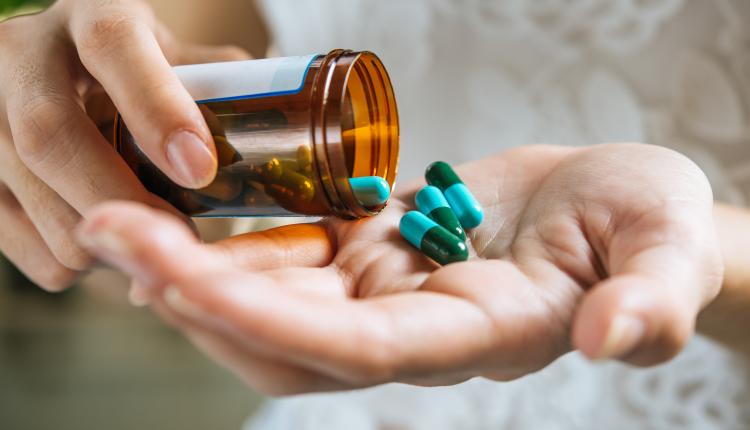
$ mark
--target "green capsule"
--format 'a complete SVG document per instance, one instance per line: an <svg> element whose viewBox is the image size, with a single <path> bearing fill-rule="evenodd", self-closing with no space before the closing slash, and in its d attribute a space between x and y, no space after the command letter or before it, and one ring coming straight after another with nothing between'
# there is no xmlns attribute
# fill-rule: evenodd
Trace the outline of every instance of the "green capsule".
<svg viewBox="0 0 750 430"><path fill-rule="evenodd" d="M401 235L409 242L427 256L441 265L464 261L468 260L468 249L465 242L420 212L416 211L411 211L402 217L399 227Z"/></svg>
<svg viewBox="0 0 750 430"><path fill-rule="evenodd" d="M454 212L450 207L442 192L438 188L428 185L418 192L415 197L415 202L418 210L458 237L462 240L466 241L466 234Z"/></svg>
<svg viewBox="0 0 750 430"><path fill-rule="evenodd" d="M437 187L444 195L447 201L459 220L462 226L467 229L475 228L481 224L484 216L483 209L473 195L454 171L450 165L444 162L438 161L428 166L425 175L426 180L428 184Z"/></svg>

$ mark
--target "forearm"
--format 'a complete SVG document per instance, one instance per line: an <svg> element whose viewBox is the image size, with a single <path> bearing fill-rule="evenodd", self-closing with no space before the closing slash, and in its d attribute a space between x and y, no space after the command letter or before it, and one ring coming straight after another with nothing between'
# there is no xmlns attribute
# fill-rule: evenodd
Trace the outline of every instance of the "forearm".
<svg viewBox="0 0 750 430"><path fill-rule="evenodd" d="M722 289L719 295L700 315L698 321L698 331L722 343L743 354L750 360L750 311L750 211L743 209L717 204L714 209L715 217L725 265L725 274Z"/></svg>

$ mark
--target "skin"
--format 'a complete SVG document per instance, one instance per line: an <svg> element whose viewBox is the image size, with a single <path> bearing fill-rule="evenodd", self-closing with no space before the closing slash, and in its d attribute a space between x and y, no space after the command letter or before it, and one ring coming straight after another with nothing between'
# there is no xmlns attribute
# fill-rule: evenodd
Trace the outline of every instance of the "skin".
<svg viewBox="0 0 750 430"><path fill-rule="evenodd" d="M4 221L0 227L0 251L36 283L49 291L58 291L70 285L80 273L91 267L93 260L74 240L73 231L85 211L106 200L119 199L137 201L178 213L173 208L144 189L107 140L111 135L111 129L103 133L100 129L111 128L115 110L119 110L142 149L152 161L174 181L189 188L199 188L210 183L216 172L216 155L211 135L198 109L171 69L170 65L249 58L244 50L230 46L212 47L178 42L155 17L147 3L133 0L60 0L42 13L14 18L0 23L0 216Z"/></svg>
<svg viewBox="0 0 750 430"><path fill-rule="evenodd" d="M717 298L709 304L705 310L699 315L698 328L700 332L720 342L739 353L740 357L750 362L750 336L747 336L747 330L750 324L750 258L746 249L750 241L750 211L720 204L715 206L714 211L720 243L725 264L725 276L721 292Z"/></svg>
<svg viewBox="0 0 750 430"><path fill-rule="evenodd" d="M637 365L652 365L673 358L693 333L697 313L719 293L724 267L713 218L712 192L704 175L690 160L670 150L649 145L619 144L576 149L546 146L523 147L460 167L458 172L486 209L485 223L470 233L471 261L438 267L400 238L397 228L400 217L413 207L413 196L422 184L414 183L401 188L381 215L360 221L328 220L239 236L214 244L200 244L183 224L166 213L131 203L109 203L92 210L78 232L78 241L96 256L130 274L149 295L154 309L214 358L238 374L249 385L268 394L286 394L362 387L392 381L424 385L452 384L477 376L506 381L540 369L574 348L595 359L616 358Z"/></svg>

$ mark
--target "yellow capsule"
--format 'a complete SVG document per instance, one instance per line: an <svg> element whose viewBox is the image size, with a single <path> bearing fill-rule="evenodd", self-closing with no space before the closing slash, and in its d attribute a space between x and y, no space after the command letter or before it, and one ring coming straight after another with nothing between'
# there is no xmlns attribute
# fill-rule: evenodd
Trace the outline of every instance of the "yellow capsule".
<svg viewBox="0 0 750 430"><path fill-rule="evenodd" d="M310 148L305 145L300 145L297 150L297 162L299 166L299 170L305 172L310 172L312 165L312 153Z"/></svg>
<svg viewBox="0 0 750 430"><path fill-rule="evenodd" d="M324 198L319 195L315 195L308 201L304 201L289 188L279 184L270 184L265 187L265 191L266 195L272 198L281 207L291 212L306 215L327 215L330 211Z"/></svg>
<svg viewBox="0 0 750 430"><path fill-rule="evenodd" d="M282 160L281 159L280 164L284 172L289 171L293 172L297 172L301 171L300 167L297 161L295 160Z"/></svg>
<svg viewBox="0 0 750 430"><path fill-rule="evenodd" d="M213 137L215 143L219 167L223 167L228 166L237 162L241 160L242 158L232 145L228 142L226 138L222 136L214 135Z"/></svg>
<svg viewBox="0 0 750 430"><path fill-rule="evenodd" d="M195 190L195 192L201 195L222 201L230 201L236 198L242 191L242 187L241 182L228 175L219 173L214 181L208 186L201 189Z"/></svg>
<svg viewBox="0 0 750 430"><path fill-rule="evenodd" d="M281 176L283 169L281 163L278 159L275 158L261 164L256 164L250 165L247 171L248 175L247 182L258 182L263 184L272 183L278 180Z"/></svg>
<svg viewBox="0 0 750 430"><path fill-rule="evenodd" d="M290 189L293 194L302 201L308 202L312 199L315 193L315 189L311 179L301 174L292 171L286 170L282 174L278 182L281 185L286 188Z"/></svg>
<svg viewBox="0 0 750 430"><path fill-rule="evenodd" d="M260 169L260 176L266 183L270 183L278 181L281 177L283 172L283 168L280 161L278 159L274 158L263 165Z"/></svg>

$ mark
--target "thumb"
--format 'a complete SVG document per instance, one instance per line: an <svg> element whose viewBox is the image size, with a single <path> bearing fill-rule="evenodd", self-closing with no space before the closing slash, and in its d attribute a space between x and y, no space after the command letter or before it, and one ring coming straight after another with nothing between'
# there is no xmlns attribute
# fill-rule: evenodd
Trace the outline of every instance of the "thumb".
<svg viewBox="0 0 750 430"><path fill-rule="evenodd" d="M628 240L620 241L620 248L629 247L633 252L620 252L625 249L611 248L610 260L621 256L620 263L614 265L611 277L594 286L584 297L574 318L572 336L573 344L588 357L594 359L616 358L635 365L648 366L669 360L680 351L693 333L697 314L718 292L721 282L721 262L714 237L708 231L709 240L701 239L701 230L682 230L677 234L670 234L669 229L646 229ZM631 246L644 238L661 238L641 248Z"/></svg>

